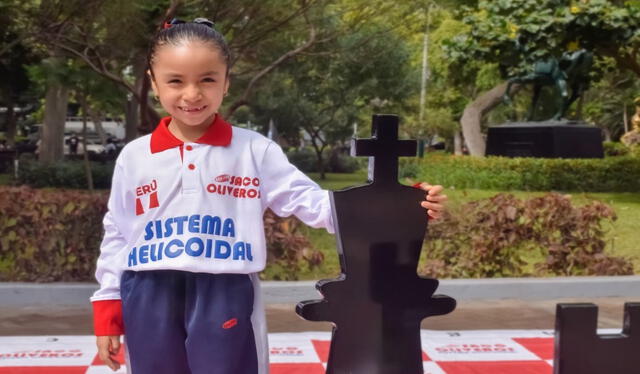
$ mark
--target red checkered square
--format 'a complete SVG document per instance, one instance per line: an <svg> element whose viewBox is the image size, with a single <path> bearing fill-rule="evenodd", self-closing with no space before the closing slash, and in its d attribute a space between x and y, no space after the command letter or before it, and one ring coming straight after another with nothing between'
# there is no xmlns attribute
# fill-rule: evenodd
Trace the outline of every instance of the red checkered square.
<svg viewBox="0 0 640 374"><path fill-rule="evenodd" d="M318 356L323 363L327 363L330 349L330 341L312 340L312 343L315 349Z"/></svg>
<svg viewBox="0 0 640 374"><path fill-rule="evenodd" d="M286 363L280 363L276 364L270 364L270 373L273 374L324 374L325 370L323 365L319 363L314 364Z"/></svg>
<svg viewBox="0 0 640 374"><path fill-rule="evenodd" d="M437 362L446 374L552 374L552 367L544 361L510 361L494 362L490 361L482 362L475 362L470 361L466 362Z"/></svg>
<svg viewBox="0 0 640 374"><path fill-rule="evenodd" d="M49 367L36 366L32 367L0 367L0 374L85 374L87 367L85 366L63 367Z"/></svg>
<svg viewBox="0 0 640 374"><path fill-rule="evenodd" d="M513 338L514 341L523 346L528 350L536 355L543 360L553 360L554 356L554 338Z"/></svg>

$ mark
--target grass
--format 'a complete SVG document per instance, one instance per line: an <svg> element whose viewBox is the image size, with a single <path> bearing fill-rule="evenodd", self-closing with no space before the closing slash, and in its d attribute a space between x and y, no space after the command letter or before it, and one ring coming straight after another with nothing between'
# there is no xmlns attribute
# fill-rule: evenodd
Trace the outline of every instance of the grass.
<svg viewBox="0 0 640 374"><path fill-rule="evenodd" d="M322 188L330 190L339 190L348 187L358 185L366 184L367 178L367 171L358 171L360 172L340 174L336 173L326 173L326 179L322 180L320 178L319 173L308 173L307 175L319 184Z"/></svg>
<svg viewBox="0 0 640 374"><path fill-rule="evenodd" d="M577 205L583 205L595 200L605 202L613 207L618 217L616 221L604 225L608 232L606 238L608 243L607 252L613 255L627 257L632 260L636 273L640 275L640 234L638 228L640 224L640 194L636 193L571 193L572 199ZM302 225L302 233L308 237L315 248L323 252L325 260L321 268L310 271L306 271L300 274L301 279L310 279L331 278L337 276L340 271L339 261L336 249L335 237L322 229L314 229ZM317 174L310 174L323 188L336 190L355 185L363 184L366 180L366 171L350 174L327 174L327 180L319 180ZM445 193L449 196L449 204L453 206L476 200L491 197L504 191L500 191L469 189L462 190L446 189ZM507 191L519 198L527 198L541 195L546 192L512 191Z"/></svg>
<svg viewBox="0 0 640 374"><path fill-rule="evenodd" d="M11 174L0 174L0 185L9 185L13 180L13 175Z"/></svg>

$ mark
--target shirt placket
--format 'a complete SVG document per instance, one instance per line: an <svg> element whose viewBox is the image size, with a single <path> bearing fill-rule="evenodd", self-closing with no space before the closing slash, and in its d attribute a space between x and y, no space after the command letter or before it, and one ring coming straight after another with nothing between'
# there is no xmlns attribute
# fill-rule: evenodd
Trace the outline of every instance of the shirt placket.
<svg viewBox="0 0 640 374"><path fill-rule="evenodd" d="M183 151L182 178L182 190L183 194L192 194L198 191L200 166L196 161L196 157L199 145L192 143L185 143Z"/></svg>

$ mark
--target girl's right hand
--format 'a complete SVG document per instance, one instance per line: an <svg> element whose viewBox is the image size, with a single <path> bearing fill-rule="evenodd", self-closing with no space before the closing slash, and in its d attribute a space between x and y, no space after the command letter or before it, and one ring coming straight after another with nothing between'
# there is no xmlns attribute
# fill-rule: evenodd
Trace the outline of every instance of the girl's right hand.
<svg viewBox="0 0 640 374"><path fill-rule="evenodd" d="M116 371L120 368L120 364L115 358L119 351L121 346L120 341L120 336L97 336L97 342L98 354L101 360L110 368L114 371Z"/></svg>

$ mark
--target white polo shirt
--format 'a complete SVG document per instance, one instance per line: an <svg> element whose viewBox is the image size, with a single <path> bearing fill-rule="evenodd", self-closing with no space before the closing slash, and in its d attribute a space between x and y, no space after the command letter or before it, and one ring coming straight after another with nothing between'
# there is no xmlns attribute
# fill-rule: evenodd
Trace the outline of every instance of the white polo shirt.
<svg viewBox="0 0 640 374"><path fill-rule="evenodd" d="M120 277L124 270L140 271L166 269L212 273L255 273L264 269L266 261L266 245L263 223L263 213L268 207L281 217L294 215L309 226L324 227L330 232L334 232L328 193L289 163L281 148L274 142L255 132L231 126L218 115L207 132L195 143L185 143L174 137L167 128L171 117L164 118L153 133L130 142L123 150L116 161L107 213L104 219L105 233L95 275L101 287L91 298L94 305L96 335L117 335L121 333L121 317L116 315L120 308Z"/></svg>

